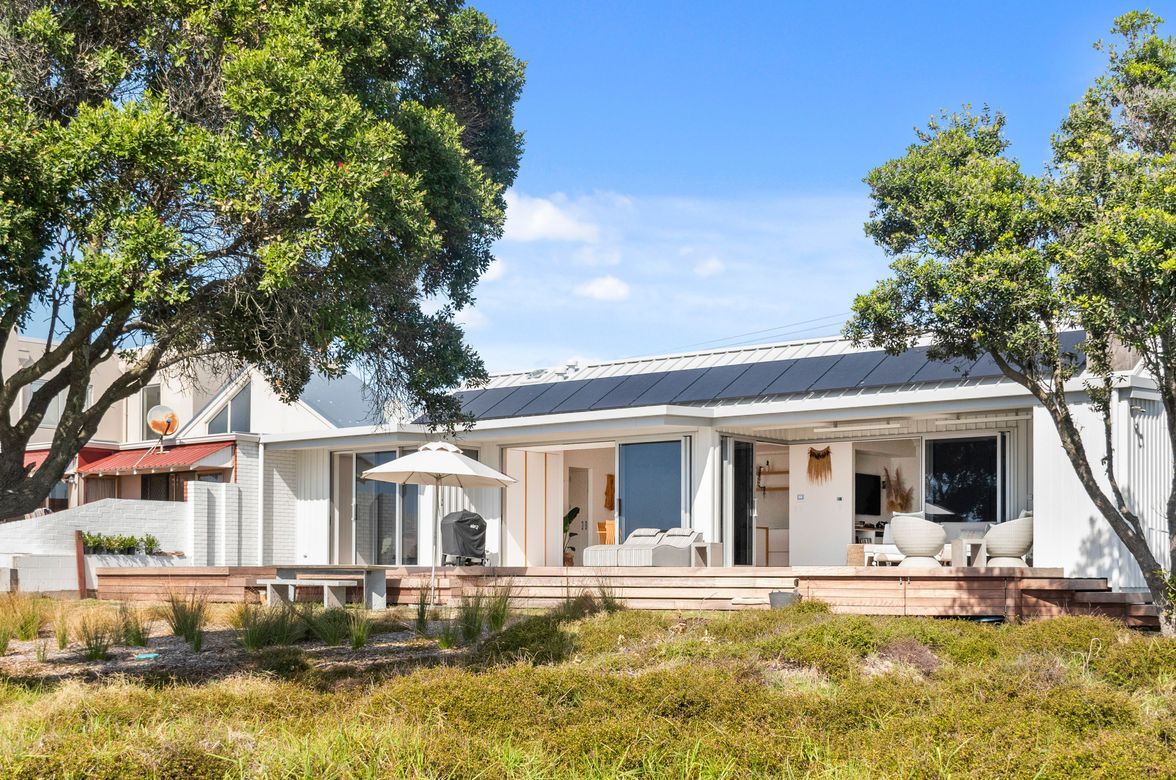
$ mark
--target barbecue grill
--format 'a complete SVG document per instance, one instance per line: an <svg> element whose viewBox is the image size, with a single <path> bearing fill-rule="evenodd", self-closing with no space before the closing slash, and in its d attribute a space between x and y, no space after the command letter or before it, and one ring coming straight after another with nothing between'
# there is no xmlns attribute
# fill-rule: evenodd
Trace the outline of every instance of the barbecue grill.
<svg viewBox="0 0 1176 780"><path fill-rule="evenodd" d="M478 514L464 510L449 513L442 518L441 523L442 564L451 563L457 565L485 565L486 561L485 549L486 521Z"/></svg>

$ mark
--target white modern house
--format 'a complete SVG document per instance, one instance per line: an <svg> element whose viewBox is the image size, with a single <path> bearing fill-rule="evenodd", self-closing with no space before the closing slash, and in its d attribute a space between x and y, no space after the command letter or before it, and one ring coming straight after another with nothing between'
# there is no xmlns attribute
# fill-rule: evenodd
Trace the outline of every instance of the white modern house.
<svg viewBox="0 0 1176 780"><path fill-rule="evenodd" d="M485 387L461 392L463 407L477 422L456 439L465 452L517 479L507 490L444 490L441 512L470 508L488 520L490 562L504 566L576 566L586 545L623 539L635 528L692 528L720 547L724 566L845 566L851 544L881 541L893 509L920 511L943 523L1000 523L1032 510L1034 567L1062 567L1068 576L1105 576L1119 590L1143 587L1139 570L1090 503L1074 476L1047 415L1024 389L1003 377L989 358L961 366L929 361L924 347L893 357L832 338L612 362L496 376ZM249 532L262 540L241 563L421 565L432 548L432 496L427 489L364 481L361 472L437 438L419 420L290 432L261 431L258 455L261 488ZM1174 462L1164 432L1165 416L1153 383L1139 368L1127 368L1117 376L1113 405L1114 439L1123 482L1137 513L1151 521L1157 554L1167 545L1161 514ZM1071 397L1093 458L1103 452L1103 426L1074 380ZM580 508L570 548L565 549L561 519L572 506ZM1072 347L1082 335L1069 332L1063 339Z"/></svg>

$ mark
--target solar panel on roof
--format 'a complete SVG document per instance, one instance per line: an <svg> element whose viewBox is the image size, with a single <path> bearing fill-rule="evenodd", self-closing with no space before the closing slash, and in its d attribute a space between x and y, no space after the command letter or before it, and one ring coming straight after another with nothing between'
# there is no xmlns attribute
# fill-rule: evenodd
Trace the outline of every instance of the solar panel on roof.
<svg viewBox="0 0 1176 780"><path fill-rule="evenodd" d="M765 388L798 362L797 358L784 360L763 362L750 365L746 371L715 397L719 399L754 398L762 395Z"/></svg>
<svg viewBox="0 0 1176 780"><path fill-rule="evenodd" d="M537 384L518 386L516 391L485 411L481 416L485 418L500 418L516 416L519 410L538 397L551 387L553 383L541 383Z"/></svg>
<svg viewBox="0 0 1176 780"><path fill-rule="evenodd" d="M707 369L706 373L677 396L673 401L679 403L712 401L735 380L748 370L749 364L719 366Z"/></svg>
<svg viewBox="0 0 1176 780"><path fill-rule="evenodd" d="M865 387L882 387L908 384L913 376L927 363L927 347L916 347L904 351L898 355L885 355L883 359L864 379L861 384Z"/></svg>
<svg viewBox="0 0 1176 780"><path fill-rule="evenodd" d="M972 367L974 361L963 359L956 359L951 361L930 360L913 376L911 381L915 383L941 381L963 378L965 372Z"/></svg>
<svg viewBox="0 0 1176 780"><path fill-rule="evenodd" d="M702 368L666 372L665 376L634 401L633 406L639 406L667 404L702 377L710 369Z"/></svg>
<svg viewBox="0 0 1176 780"><path fill-rule="evenodd" d="M878 351L845 354L817 380L809 386L809 390L816 391L849 389L858 387L868 374L882 362L885 353Z"/></svg>
<svg viewBox="0 0 1176 780"><path fill-rule="evenodd" d="M806 390L834 365L842 356L836 355L827 355L799 359L797 363L775 380L763 391L763 395L778 395L802 392Z"/></svg>
<svg viewBox="0 0 1176 780"><path fill-rule="evenodd" d="M602 397L590 407L593 409L620 408L631 406L635 400L668 374L667 372L630 375L622 383Z"/></svg>
<svg viewBox="0 0 1176 780"><path fill-rule="evenodd" d="M483 389L477 389L473 390L461 391L455 394L463 409L486 390Z"/></svg>
<svg viewBox="0 0 1176 780"><path fill-rule="evenodd" d="M516 391L518 387L500 387L486 390L471 400L467 405L463 406L463 412L476 418L480 418L491 408Z"/></svg>
<svg viewBox="0 0 1176 780"><path fill-rule="evenodd" d="M525 416L546 414L550 413L558 406L591 380L571 380L550 384L547 390L518 410L517 416Z"/></svg>
<svg viewBox="0 0 1176 780"><path fill-rule="evenodd" d="M583 386L555 408L552 412L559 413L591 410L592 405L628 378L624 376L615 376L586 380Z"/></svg>

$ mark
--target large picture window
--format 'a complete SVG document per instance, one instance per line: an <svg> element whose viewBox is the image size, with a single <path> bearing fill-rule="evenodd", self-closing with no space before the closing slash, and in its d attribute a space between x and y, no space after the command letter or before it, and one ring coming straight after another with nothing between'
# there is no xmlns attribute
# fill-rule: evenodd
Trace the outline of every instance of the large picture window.
<svg viewBox="0 0 1176 780"><path fill-rule="evenodd" d="M996 436L982 437L930 439L926 441L925 458L926 480L926 515L928 520L962 522L996 522L1000 521L1001 461L999 441Z"/></svg>

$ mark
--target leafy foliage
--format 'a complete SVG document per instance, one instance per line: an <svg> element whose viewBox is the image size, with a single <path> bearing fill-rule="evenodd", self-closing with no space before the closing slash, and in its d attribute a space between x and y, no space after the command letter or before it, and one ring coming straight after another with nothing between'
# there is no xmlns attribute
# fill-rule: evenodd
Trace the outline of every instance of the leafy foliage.
<svg viewBox="0 0 1176 780"><path fill-rule="evenodd" d="M165 0L123 0L117 2L12 0L0 10L0 345L32 317L46 315L57 339L0 383L0 408L10 409L29 390L20 417L0 421L0 518L20 514L38 504L112 404L137 392L159 371L192 372L203 366L257 365L283 399L295 399L314 372L336 377L352 367L367 375L375 409L394 402L426 412L437 426L462 423L458 405L446 390L485 376L480 360L465 344L453 314L467 305L503 226L504 190L515 178L522 144L512 113L523 82L523 67L481 12L453 1L217 0L202 4ZM51 402L63 398L51 454L28 480L21 454ZM93 366L121 358L122 374L112 386L87 398Z"/></svg>
<svg viewBox="0 0 1176 780"><path fill-rule="evenodd" d="M157 538L149 533L141 537L130 535L109 535L82 531L84 551L91 554L156 555L160 553L161 549Z"/></svg>
<svg viewBox="0 0 1176 780"><path fill-rule="evenodd" d="M1111 444L1115 373L1141 362L1154 379L1170 421L1176 419L1176 163L1176 39L1159 35L1160 18L1146 12L1132 12L1115 19L1116 44L1098 44L1108 57L1107 70L1072 107L1052 140L1054 160L1045 176L1029 176L1007 153L1004 116L988 112L945 114L930 123L903 155L870 172L866 180L875 204L865 232L894 257L891 277L856 299L848 336L896 353L927 337L932 358L974 360L988 352L1005 375L1026 387L1049 414L1085 492L1140 565L1156 603L1167 604L1163 570L1176 571L1176 474L1162 508L1139 506L1122 490ZM1082 351L1089 371L1083 390L1103 417L1105 454L1088 451L1067 399L1080 362ZM1162 519L1172 542L1161 561L1148 545L1148 529ZM1065 342L1058 334L1079 325L1086 335L1080 346ZM1176 424L1168 424L1169 442L1176 448ZM1159 511L1160 519L1140 514Z"/></svg>

